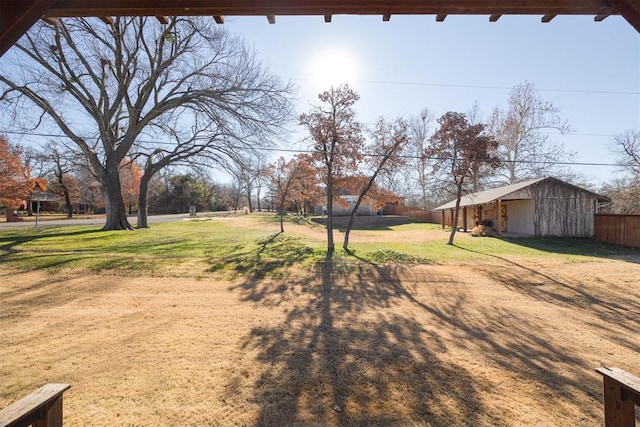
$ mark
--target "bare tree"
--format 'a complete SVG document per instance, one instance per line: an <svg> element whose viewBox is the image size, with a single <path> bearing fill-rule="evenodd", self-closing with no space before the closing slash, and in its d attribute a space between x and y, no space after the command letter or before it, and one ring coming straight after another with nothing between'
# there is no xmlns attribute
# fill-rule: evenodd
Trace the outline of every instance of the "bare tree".
<svg viewBox="0 0 640 427"><path fill-rule="evenodd" d="M480 105L478 101L476 99L472 105L468 112L466 114L467 119L470 125L481 123L483 122L482 117L482 113L480 109Z"/></svg>
<svg viewBox="0 0 640 427"><path fill-rule="evenodd" d="M420 207L425 210L430 209L429 202L429 190L431 182L430 176L431 159L423 155L428 144L428 139L431 133L430 128L434 120L433 115L428 109L424 108L418 116L411 118L409 122L410 142L412 149L412 170L416 173L415 178L420 194Z"/></svg>
<svg viewBox="0 0 640 427"><path fill-rule="evenodd" d="M326 195L327 223L327 254L330 258L334 250L333 227L333 214L334 182L336 177L345 176L348 172L356 170L358 160L361 155L360 149L363 140L360 123L356 120L353 106L360 96L347 85L340 85L318 95L322 104L316 106L308 113L300 115L300 123L307 128L314 143L315 158L322 166Z"/></svg>
<svg viewBox="0 0 640 427"><path fill-rule="evenodd" d="M55 192L62 195L64 198L67 210L67 219L73 218L73 206L71 196L79 194L78 181L73 175L79 168L77 160L72 152L68 151L63 146L53 141L46 145L38 155L38 162L44 166L44 170L43 175L53 177L49 184L49 191Z"/></svg>
<svg viewBox="0 0 640 427"><path fill-rule="evenodd" d="M262 209L261 202L262 194L262 190L265 186L267 182L267 178L266 174L268 166L263 155L259 155L254 159L252 170L255 178L253 184L253 186L255 189L257 210L259 213Z"/></svg>
<svg viewBox="0 0 640 427"><path fill-rule="evenodd" d="M13 108L27 107L23 100L29 100L44 121L51 122L81 150L100 186L106 209L107 217L104 229L130 229L120 189L119 172L121 160L130 155L135 143L138 154L144 151L152 164L158 157L150 155L160 149L155 142L167 140L168 128L177 123L181 125L179 133L195 135L199 131L189 132L190 127L199 123L214 123L214 134L233 135L235 140L242 138L257 138L272 125L282 123L290 112L289 88L267 72L238 38L233 37L206 19L176 17L163 26L156 20L143 17L116 17L110 25L96 19L64 19L54 26L40 21L16 46L16 64L12 67L4 67L0 79L5 89L0 94L0 99Z"/></svg>
<svg viewBox="0 0 640 427"><path fill-rule="evenodd" d="M570 126L559 115L559 109L550 102L539 97L532 83L525 82L514 87L510 92L507 111L496 107L490 117L488 130L497 139L499 153L503 162L498 172L500 182L509 184L528 179L537 178L553 173L560 176L562 171L555 163L569 159L572 154L567 152L562 144L549 142L549 136L545 133L553 130L562 133L570 132Z"/></svg>
<svg viewBox="0 0 640 427"><path fill-rule="evenodd" d="M290 198L297 181L304 179L305 168L301 164L300 158L295 157L287 162L284 158L280 157L277 161L266 170L266 175L270 182L271 193L276 197L276 201L277 205L280 222L280 232L284 232L284 215L286 212L286 205Z"/></svg>
<svg viewBox="0 0 640 427"><path fill-rule="evenodd" d="M255 191L258 202L258 208L260 204L259 200L261 195L260 192L263 183L266 166L263 159L263 155L255 151L244 154L236 156L235 160L229 164L226 170L232 177L238 188L238 199L244 195L247 199L247 206L250 212L254 212L253 197Z"/></svg>
<svg viewBox="0 0 640 427"><path fill-rule="evenodd" d="M611 203L600 212L604 213L608 213L630 215L636 215L640 214L640 175L635 175L632 177L617 178L599 188L599 193L607 196L611 199Z"/></svg>
<svg viewBox="0 0 640 427"><path fill-rule="evenodd" d="M631 129L621 133L614 138L613 145L613 149L618 156L618 162L623 165L624 169L635 175L640 176L640 129Z"/></svg>
<svg viewBox="0 0 640 427"><path fill-rule="evenodd" d="M439 129L430 137L430 144L424 155L437 159L433 167L433 174L439 176L442 181L452 184L455 194L456 202L451 233L447 244L452 246L457 228L459 213L460 201L465 192L467 181L473 174L479 163L495 168L499 167L500 163L494 153L498 143L485 132L485 125L480 123L472 125L468 123L464 114L449 112L438 119Z"/></svg>
<svg viewBox="0 0 640 427"><path fill-rule="evenodd" d="M214 164L224 164L228 156L232 156L236 152L235 147L229 145L228 141L221 135L212 130L210 125L194 126L192 135L182 135L178 134L175 127L168 130L171 142L166 144L152 144L142 147L134 147L138 152L133 157L144 159L143 173L140 179L140 185L138 205L137 228L148 228L149 194L149 186L155 175L163 169L170 166L185 167L196 169Z"/></svg>

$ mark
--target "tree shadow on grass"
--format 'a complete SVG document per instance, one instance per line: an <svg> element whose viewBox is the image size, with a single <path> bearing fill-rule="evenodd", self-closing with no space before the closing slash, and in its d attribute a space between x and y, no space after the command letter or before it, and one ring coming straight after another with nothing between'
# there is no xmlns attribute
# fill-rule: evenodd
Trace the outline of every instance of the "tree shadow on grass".
<svg viewBox="0 0 640 427"><path fill-rule="evenodd" d="M620 260L635 263L640 263L640 252L638 249L609 244L597 241L593 239L579 238L548 238L526 237L502 237L501 240L517 245L522 246L541 251L561 254L587 256L600 258Z"/></svg>
<svg viewBox="0 0 640 427"><path fill-rule="evenodd" d="M254 401L260 408L255 425L487 425L509 423L503 409L489 408L485 403L496 390L483 374L469 369L473 364L456 362L458 353L477 354L508 376L519 378L543 390L538 400L557 406L559 399L570 405L575 396L585 394L582 377L587 366L579 359L536 330L535 324L496 307L478 307L451 278L444 276L422 276L419 282L403 280L413 267L362 263L355 269L345 271L336 262L319 263L307 276L277 280L248 278L231 289L239 292L241 299L254 304L276 307L295 300L295 308L287 310L284 320L275 326L253 328L243 343L243 349L256 351L263 368L254 385ZM599 388L586 390L588 400L595 404L581 410L587 418L598 420ZM421 295L420 287L429 287L428 296Z"/></svg>
<svg viewBox="0 0 640 427"><path fill-rule="evenodd" d="M88 229L84 230L71 231L60 233L46 233L38 234L37 232L27 235L19 235L21 234L5 236L0 236L0 262L10 254L18 252L18 246L46 238L57 237L66 237L96 234L103 231L100 229Z"/></svg>
<svg viewBox="0 0 640 427"><path fill-rule="evenodd" d="M318 255L314 249L304 244L301 239L282 233L276 233L269 237L256 241L257 248L250 250L243 250L246 246L240 246L235 250L230 250L228 255L209 259L209 272L226 272L246 276L261 277L281 271L285 268L304 263Z"/></svg>

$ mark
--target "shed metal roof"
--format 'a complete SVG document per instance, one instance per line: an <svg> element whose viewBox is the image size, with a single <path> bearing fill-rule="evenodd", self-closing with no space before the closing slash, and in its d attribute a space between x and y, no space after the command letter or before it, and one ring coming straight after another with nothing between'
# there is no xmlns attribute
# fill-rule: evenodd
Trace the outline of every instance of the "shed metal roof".
<svg viewBox="0 0 640 427"><path fill-rule="evenodd" d="M460 207L479 205L493 202L497 200L513 200L532 199L532 197L524 194L520 191L532 185L545 180L552 180L564 182L551 177L545 177L521 182L505 186L469 194L462 197L460 203ZM588 190L573 185L565 182L566 185L570 185L582 191L594 194L601 201L610 201L607 197L599 195ZM434 209L436 210L443 210L456 208L456 199Z"/></svg>

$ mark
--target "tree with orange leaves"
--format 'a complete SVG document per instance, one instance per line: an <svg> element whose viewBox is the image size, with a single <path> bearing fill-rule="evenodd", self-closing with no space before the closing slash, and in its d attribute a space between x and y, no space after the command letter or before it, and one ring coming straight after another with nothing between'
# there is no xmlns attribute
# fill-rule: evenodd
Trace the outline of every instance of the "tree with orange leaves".
<svg viewBox="0 0 640 427"><path fill-rule="evenodd" d="M21 150L19 146L11 144L4 135L0 135L0 205L10 209L18 206L29 194L31 182L24 177L29 177L30 173L25 166L21 158Z"/></svg>
<svg viewBox="0 0 640 427"><path fill-rule="evenodd" d="M347 85L341 85L336 88L334 87L318 95L321 104L314 106L311 111L300 116L300 124L306 127L313 141L314 156L322 167L323 182L326 191L327 227L327 258L331 257L334 250L333 227L333 202L336 195L334 184L336 178L355 172L361 155L360 149L363 142L361 126L356 118L353 106L359 99L359 95Z"/></svg>
<svg viewBox="0 0 640 427"><path fill-rule="evenodd" d="M321 182L322 170L314 164L313 155L301 153L295 156L300 169L299 178L295 182L291 192L291 200L296 208L296 212L305 215L311 215L315 213L315 208L321 201L325 195L323 190L319 184Z"/></svg>
<svg viewBox="0 0 640 427"><path fill-rule="evenodd" d="M429 140L429 144L424 153L425 157L438 160L434 164L432 171L433 175L438 177L444 185L450 185L456 198L452 230L447 244L452 246L457 228L460 206L460 201L466 190L467 184L478 170L479 166L495 169L501 165L497 153L498 143L493 136L485 131L486 125L482 123L471 124L463 113L448 112L438 119L439 127Z"/></svg>
<svg viewBox="0 0 640 427"><path fill-rule="evenodd" d="M122 196L123 200L128 206L129 214L132 214L132 208L136 203L139 198L140 190L140 183L142 175L142 170L138 163L132 160L126 158L121 162L120 173L120 179Z"/></svg>

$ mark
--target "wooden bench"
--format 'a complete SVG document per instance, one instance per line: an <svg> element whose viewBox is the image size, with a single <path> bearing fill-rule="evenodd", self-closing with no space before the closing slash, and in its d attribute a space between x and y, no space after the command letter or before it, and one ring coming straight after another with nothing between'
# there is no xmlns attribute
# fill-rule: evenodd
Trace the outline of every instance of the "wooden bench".
<svg viewBox="0 0 640 427"><path fill-rule="evenodd" d="M635 405L640 406L640 378L637 377L621 369L613 367L602 367L595 370L603 376L604 388L604 398L605 426L610 427L635 427Z"/></svg>
<svg viewBox="0 0 640 427"><path fill-rule="evenodd" d="M63 393L70 388L70 384L47 384L36 391L6 407L0 411L0 427L25 427L31 425L35 427L61 427L63 420L62 411Z"/></svg>

